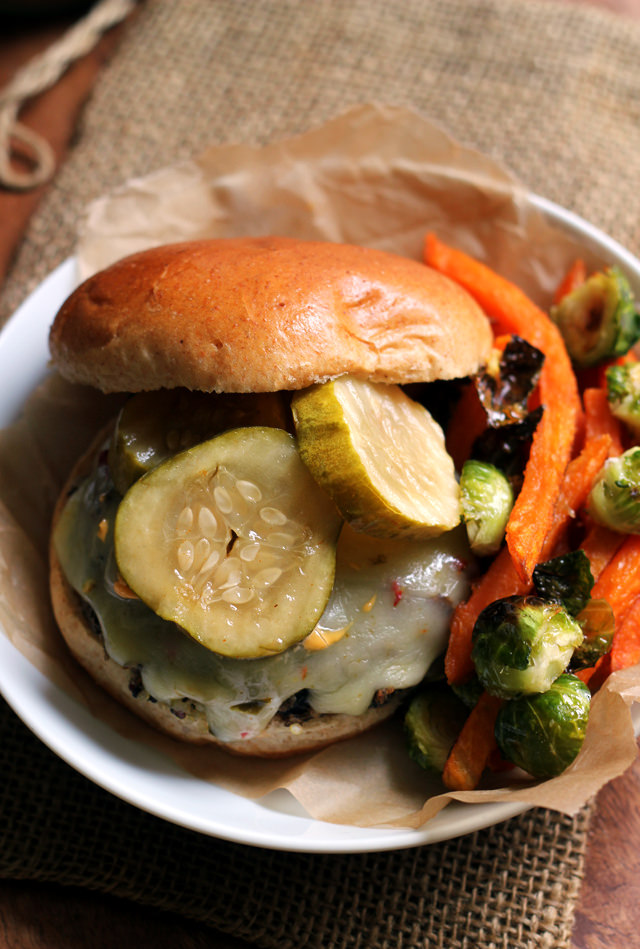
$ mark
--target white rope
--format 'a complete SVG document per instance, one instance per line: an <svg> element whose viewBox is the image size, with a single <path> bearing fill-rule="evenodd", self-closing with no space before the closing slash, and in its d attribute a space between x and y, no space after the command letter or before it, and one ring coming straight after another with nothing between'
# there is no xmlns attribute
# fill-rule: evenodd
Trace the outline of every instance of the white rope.
<svg viewBox="0 0 640 949"><path fill-rule="evenodd" d="M20 191L32 189L48 180L55 170L55 156L52 148L44 138L18 120L19 111L27 100L53 86L72 62L89 52L95 45L103 32L124 19L134 8L136 0L100 0L84 18L74 25L57 41L22 67L7 86L0 93L0 184L9 189ZM17 145L25 148L32 167L28 170L18 170L12 163L12 157L18 153Z"/></svg>

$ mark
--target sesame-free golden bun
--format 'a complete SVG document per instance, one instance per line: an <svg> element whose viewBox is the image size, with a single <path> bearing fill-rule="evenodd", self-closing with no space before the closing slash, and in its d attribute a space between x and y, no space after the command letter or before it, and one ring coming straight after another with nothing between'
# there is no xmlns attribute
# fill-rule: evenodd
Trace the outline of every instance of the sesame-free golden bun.
<svg viewBox="0 0 640 949"><path fill-rule="evenodd" d="M129 256L89 278L76 289L59 310L50 334L51 355L59 371L71 381L89 384L107 392L129 392L178 387L215 392L256 392L298 389L348 373L379 383L409 383L458 378L474 373L486 359L492 342L488 320L466 291L422 263L383 251L346 244L304 241L279 236L195 241L157 247Z"/></svg>

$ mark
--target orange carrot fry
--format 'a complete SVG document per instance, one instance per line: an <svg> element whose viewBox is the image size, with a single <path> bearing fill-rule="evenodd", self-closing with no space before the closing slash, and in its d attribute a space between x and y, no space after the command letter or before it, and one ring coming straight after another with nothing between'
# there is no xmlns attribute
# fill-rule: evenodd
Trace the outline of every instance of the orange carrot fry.
<svg viewBox="0 0 640 949"><path fill-rule="evenodd" d="M612 442L610 455L617 456L623 453L622 427L620 422L611 411L605 390L601 388L588 388L583 391L583 400L585 416L585 438L590 439L603 434L608 434Z"/></svg>
<svg viewBox="0 0 640 949"><path fill-rule="evenodd" d="M453 411L447 427L446 438L447 451L452 458L457 470L461 470L463 464L470 456L472 447L477 437L485 430L487 417L474 385L469 384L464 389Z"/></svg>
<svg viewBox="0 0 640 949"><path fill-rule="evenodd" d="M609 436L604 434L587 441L582 450L567 466L554 512L551 526L543 545L541 559L545 560L553 556L556 547L578 510L584 506L595 479L605 462L610 452L611 440Z"/></svg>
<svg viewBox="0 0 640 949"><path fill-rule="evenodd" d="M521 490L512 511L507 527L507 542L516 568L523 581L530 581L533 570L540 558L542 547L550 527L564 472L570 459L576 434L582 415L577 384L560 332L544 313L516 286L473 258L440 242L434 235L428 235L425 244L425 261L463 286L476 300L491 320L504 332L517 333L544 353L545 361L540 378L540 399L546 409L535 431Z"/></svg>
<svg viewBox="0 0 640 949"><path fill-rule="evenodd" d="M637 597L624 615L621 621L617 626L614 635L611 651L611 672L640 663L640 597Z"/></svg>
<svg viewBox="0 0 640 949"><path fill-rule="evenodd" d="M576 259L570 266L555 292L553 300L554 304L558 304L562 298L586 281L587 275L586 265L582 259Z"/></svg>
<svg viewBox="0 0 640 949"><path fill-rule="evenodd" d="M530 585L521 579L514 565L507 547L503 547L475 588L468 600L460 604L455 610L452 617L449 640L445 658L445 672L449 684L461 684L470 678L474 671L474 666L471 658L473 629L480 612L491 603L498 599L515 594L525 594L528 590Z"/></svg>
<svg viewBox="0 0 640 949"><path fill-rule="evenodd" d="M494 733L495 723L502 701L484 691L470 713L447 759L443 774L443 783L451 790L471 790L475 789L497 746Z"/></svg>
<svg viewBox="0 0 640 949"><path fill-rule="evenodd" d="M607 678L611 671L611 652L608 652L597 661L595 666L580 670L577 670L575 674L588 686L593 695L598 690Z"/></svg>
<svg viewBox="0 0 640 949"><path fill-rule="evenodd" d="M625 614L640 594L640 535L626 535L615 554L600 575L592 590L592 598L597 599L601 598L607 600L613 610L616 626L622 621Z"/></svg>
<svg viewBox="0 0 640 949"><path fill-rule="evenodd" d="M600 525L593 525L589 530L580 546L589 559L592 576L597 580L612 559L624 539L624 535Z"/></svg>

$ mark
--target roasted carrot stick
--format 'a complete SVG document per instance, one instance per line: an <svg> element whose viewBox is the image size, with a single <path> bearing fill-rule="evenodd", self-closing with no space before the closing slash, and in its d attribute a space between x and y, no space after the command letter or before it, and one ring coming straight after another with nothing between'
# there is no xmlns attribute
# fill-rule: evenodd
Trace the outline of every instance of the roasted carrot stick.
<svg viewBox="0 0 640 949"><path fill-rule="evenodd" d="M460 684L469 679L475 670L471 657L473 628L480 612L491 603L498 599L515 594L524 594L529 590L529 584L522 580L514 565L507 547L503 547L486 572L479 581L468 600L460 604L454 611L451 622L449 640L445 658L445 673L449 684Z"/></svg>
<svg viewBox="0 0 640 949"><path fill-rule="evenodd" d="M581 452L569 462L565 471L557 503L554 510L552 523L544 542L541 554L541 560L549 559L554 553L556 547L577 512L584 506L596 478L610 453L611 439L605 434L593 438L585 443Z"/></svg>
<svg viewBox="0 0 640 949"><path fill-rule="evenodd" d="M640 596L638 596L627 610L615 630L611 651L611 672L640 663Z"/></svg>
<svg viewBox="0 0 640 949"><path fill-rule="evenodd" d="M460 284L472 295L501 332L516 333L544 352L545 360L540 379L540 399L545 408L543 416L535 431L521 490L512 511L507 528L507 542L515 566L522 580L529 582L534 568L539 561L543 544L552 522L553 512L566 466L569 462L581 414L577 383L560 332L550 320L519 288L484 265L460 251L449 247L430 234L425 241L425 262Z"/></svg>
<svg viewBox="0 0 640 949"><path fill-rule="evenodd" d="M586 281L587 275L586 265L582 259L576 259L570 266L556 290L553 299L554 304L559 303L562 298Z"/></svg>
<svg viewBox="0 0 640 949"><path fill-rule="evenodd" d="M611 448L610 455L617 456L623 452L622 426L620 422L611 411L605 389L593 387L585 389L583 393L583 400L585 420L585 438L589 440L603 434L609 435L611 439Z"/></svg>
<svg viewBox="0 0 640 949"><path fill-rule="evenodd" d="M621 545L625 536L601 525L593 525L588 531L581 545L581 549L585 552L589 560L592 575L596 581L610 562Z"/></svg>
<svg viewBox="0 0 640 949"><path fill-rule="evenodd" d="M464 389L453 411L447 427L446 438L446 444L447 450L454 462L456 469L460 471L464 462L470 457L472 447L477 437L485 430L487 417L474 385L469 383Z"/></svg>
<svg viewBox="0 0 640 949"><path fill-rule="evenodd" d="M477 787L482 774L497 746L494 734L495 723L502 701L486 692L483 692L468 717L448 756L443 773L443 783L451 790L472 790Z"/></svg>
<svg viewBox="0 0 640 949"><path fill-rule="evenodd" d="M626 535L618 549L608 564L601 573L592 590L592 598L597 599L601 598L606 600L613 610L616 626L621 622L625 614L640 594L640 535Z"/></svg>

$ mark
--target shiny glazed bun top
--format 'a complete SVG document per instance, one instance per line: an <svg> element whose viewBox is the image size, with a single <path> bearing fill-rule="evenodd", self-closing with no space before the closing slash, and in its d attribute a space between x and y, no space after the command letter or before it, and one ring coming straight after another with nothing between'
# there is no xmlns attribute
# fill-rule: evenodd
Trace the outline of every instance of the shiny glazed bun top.
<svg viewBox="0 0 640 949"><path fill-rule="evenodd" d="M129 256L84 281L63 304L50 331L50 350L57 368L71 381L89 384L109 393L180 387L203 391L252 392L298 389L348 373L380 383L405 383L462 377L475 372L486 359L492 342L488 320L470 296L453 282L421 263L390 253L354 245L305 241L281 237L196 240L154 248Z"/></svg>

